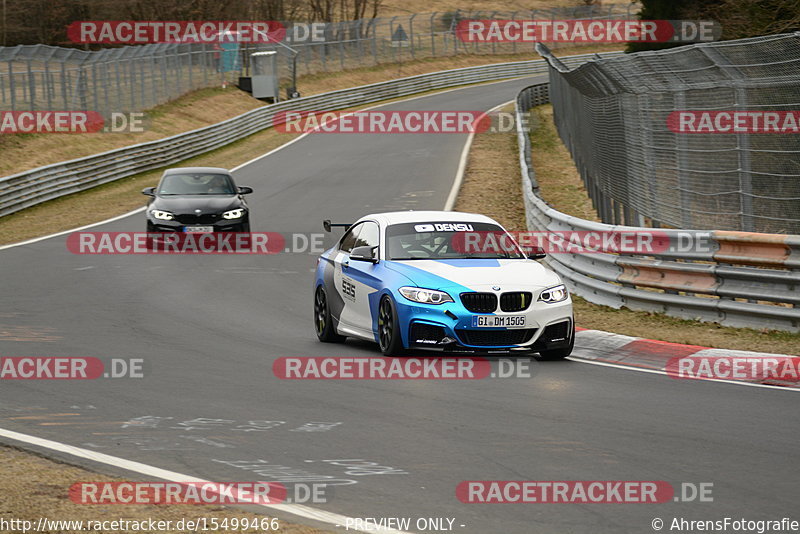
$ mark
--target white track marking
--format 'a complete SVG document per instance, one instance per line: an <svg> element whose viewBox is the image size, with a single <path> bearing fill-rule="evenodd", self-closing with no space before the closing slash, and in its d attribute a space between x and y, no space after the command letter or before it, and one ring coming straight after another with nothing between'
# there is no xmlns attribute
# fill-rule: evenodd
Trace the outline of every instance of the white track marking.
<svg viewBox="0 0 800 534"><path fill-rule="evenodd" d="M132 216L145 210L144 206L127 213L105 220L80 227L28 240L16 243L0 246L0 250L31 244L40 241L56 237L78 231L94 227Z"/></svg>
<svg viewBox="0 0 800 534"><path fill-rule="evenodd" d="M582 358L579 356L571 356L566 358L573 362L620 369L667 376L667 372L660 370L643 368L621 364L606 362L601 362ZM707 378L699 378L695 379L685 379L688 380L693 380L715 382L725 383L743 386L756 387L786 391L791 391L798 392L800 389L796 388L787 387L730 380Z"/></svg>
<svg viewBox="0 0 800 534"><path fill-rule="evenodd" d="M35 238L21 242L0 246L0 250L26 245L78 231L113 222L127 217L132 216L145 210L145 206L127 213L94 223L84 226L64 231ZM406 102L475 87L491 85L513 81L531 77L537 77L543 74L536 74L531 76L525 76L505 79L500 81L472 84L434 92L385 103L375 105L358 110L363 111L374 109L399 103ZM305 132L299 136L268 152L230 169L233 172L273 154L291 145L307 136L310 132ZM471 136L469 141L471 145Z"/></svg>
<svg viewBox="0 0 800 534"><path fill-rule="evenodd" d="M41 438L8 430L0 429L0 436L17 441L82 458L95 462L109 465L129 471L156 478L173 482L185 482L206 483L210 481L159 468L113 456ZM345 525L349 517L301 505L285 504L259 504L259 506L277 511L285 512L303 518L315 520L334 525ZM401 531L382 529L382 532L394 534L406 534ZM373 530L349 529L361 532L373 532Z"/></svg>
<svg viewBox="0 0 800 534"><path fill-rule="evenodd" d="M469 134L461 153L458 170L457 170L454 181L444 207L444 211L452 211L455 204L462 185L468 159L470 150L476 133L474 131ZM485 113L491 113L515 101L513 99L496 106Z"/></svg>

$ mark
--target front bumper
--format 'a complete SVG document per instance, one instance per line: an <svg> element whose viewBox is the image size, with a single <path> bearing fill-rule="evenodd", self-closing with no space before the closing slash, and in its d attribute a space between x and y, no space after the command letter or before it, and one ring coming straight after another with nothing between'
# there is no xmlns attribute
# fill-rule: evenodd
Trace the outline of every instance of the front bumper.
<svg viewBox="0 0 800 534"><path fill-rule="evenodd" d="M551 304L535 301L525 311L515 312L474 313L468 310L459 302L436 305L419 304L409 301L400 295L395 295L399 324L405 348L433 350L452 352L534 352L567 347L571 341L573 322L572 302L570 298L560 303ZM477 315L513 316L525 316L525 328L477 328L473 326L473 318Z"/></svg>
<svg viewBox="0 0 800 534"><path fill-rule="evenodd" d="M212 227L214 232L243 232L249 223L249 217L247 216L237 219L232 220L222 219L212 222L200 222L188 224L173 220L164 220L156 219L148 215L147 220L147 233L183 233L186 226L205 226Z"/></svg>

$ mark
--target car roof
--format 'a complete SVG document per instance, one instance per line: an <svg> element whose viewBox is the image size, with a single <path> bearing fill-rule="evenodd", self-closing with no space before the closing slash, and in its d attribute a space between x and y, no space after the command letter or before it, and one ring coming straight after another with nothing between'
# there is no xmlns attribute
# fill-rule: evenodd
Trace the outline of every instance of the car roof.
<svg viewBox="0 0 800 534"><path fill-rule="evenodd" d="M484 215L463 212L449 211L398 211L394 212L377 213L364 216L360 220L374 220L383 226L394 224L422 222L481 222L499 224L492 219Z"/></svg>
<svg viewBox="0 0 800 534"><path fill-rule="evenodd" d="M202 173L213 174L224 174L229 175L231 174L228 169L213 167L186 167L182 168L174 168L168 169L164 171L164 175L179 174L198 174Z"/></svg>

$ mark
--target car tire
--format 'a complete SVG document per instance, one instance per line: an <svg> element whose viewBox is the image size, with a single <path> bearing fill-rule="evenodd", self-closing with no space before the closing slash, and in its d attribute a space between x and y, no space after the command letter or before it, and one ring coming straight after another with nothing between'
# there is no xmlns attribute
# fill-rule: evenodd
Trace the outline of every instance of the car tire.
<svg viewBox="0 0 800 534"><path fill-rule="evenodd" d="M400 355L404 352L395 305L392 299L385 295L381 300L378 311L378 340L381 351L386 356L396 356Z"/></svg>
<svg viewBox="0 0 800 534"><path fill-rule="evenodd" d="M575 328L574 317L572 323L571 339L569 345L565 348L542 351L539 352L539 359L547 361L551 361L562 360L568 357L573 351L575 339Z"/></svg>
<svg viewBox="0 0 800 534"><path fill-rule="evenodd" d="M322 342L329 343L342 343L347 337L338 334L335 329L328 302L327 294L324 288L321 286L316 289L314 300L314 324L318 339Z"/></svg>

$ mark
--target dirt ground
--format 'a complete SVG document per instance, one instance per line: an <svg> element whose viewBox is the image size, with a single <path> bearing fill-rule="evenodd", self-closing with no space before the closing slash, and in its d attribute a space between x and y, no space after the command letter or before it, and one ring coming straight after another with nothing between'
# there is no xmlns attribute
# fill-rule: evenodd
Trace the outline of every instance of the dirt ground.
<svg viewBox="0 0 800 534"><path fill-rule="evenodd" d="M141 521L149 519L171 521L175 524L181 519L196 520L207 518L207 525L212 517L220 520L238 518L241 524L256 521L263 525L265 516L221 506L191 505L90 505L74 503L69 497L68 490L76 482L106 482L123 480L93 473L84 469L57 462L16 448L0 446L0 518L7 521L14 519L30 521L36 526L41 517L52 521L129 520ZM117 533L162 534L166 533L183 534L188 530L171 529L167 530L79 530L62 524L60 528L47 528L37 532L47 534L71 534L75 532L101 534ZM279 530L269 531L287 534L322 534L324 531L279 520ZM264 534L264 529L252 528L235 532L253 534ZM0 529L0 532L22 532L22 529ZM230 529L216 532L234 531Z"/></svg>

